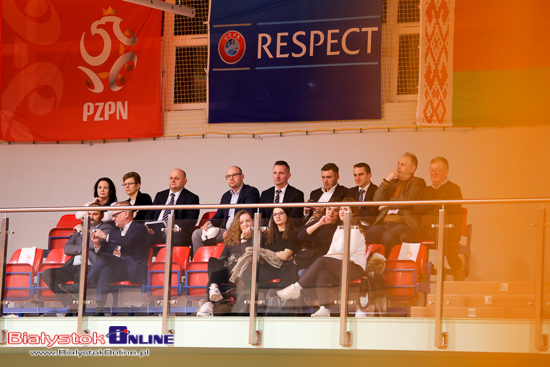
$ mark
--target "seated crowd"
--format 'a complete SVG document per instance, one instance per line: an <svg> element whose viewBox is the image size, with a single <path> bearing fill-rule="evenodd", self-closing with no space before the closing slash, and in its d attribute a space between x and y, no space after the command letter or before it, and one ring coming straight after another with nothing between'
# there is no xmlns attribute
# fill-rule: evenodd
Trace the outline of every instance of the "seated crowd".
<svg viewBox="0 0 550 367"><path fill-rule="evenodd" d="M199 205L199 197L185 188L187 181L185 170L173 169L169 176L169 188L156 194L153 201L148 194L141 193L141 176L135 172L124 174L122 184L129 199L117 202L115 185L111 179L102 176L94 185L94 199L86 204L91 221L88 283L96 286L96 315L103 315L107 287L110 283L125 280L137 283L146 282L149 246L166 243L166 233L162 229L172 213L179 231L174 232L174 246L189 246L195 254L202 246L226 245L220 258L209 258L208 270L207 298L198 311L199 316L213 316L216 304L232 299L242 303L250 289L253 234L253 213L259 211L262 215L260 246L259 282L271 282L281 300L299 299L303 288L315 288L320 308L311 316L330 316L328 286L340 283L343 248L343 219L346 212L351 212L352 224L350 243L350 278L361 278L367 266L366 248L368 244L383 244L388 257L393 246L406 242L437 241L437 231L431 227L436 222L440 205L391 206L391 201L444 200L462 199L460 187L448 180L449 163L442 157L433 158L429 167L431 186L415 175L418 164L417 156L407 152L398 161L396 169L390 171L378 186L371 182L372 173L368 163L357 163L352 170L356 187L349 189L339 184L339 167L331 162L321 168L322 187L310 192L308 203L382 201L389 203L382 206L342 206L282 208L254 208L256 203L306 203L303 192L289 185L291 174L287 161L276 161L273 167L274 186L260 193L258 189L244 183L245 176L239 166L228 167L225 178L230 189L221 196L220 204L250 204L249 210L219 209L211 219L195 230L199 215L199 209L117 210L117 206L144 205ZM63 267L44 271L44 281L68 310L68 314L74 313L72 301L78 291L81 259L82 226L75 226L75 232L65 246L65 253L72 257ZM461 205L445 206L449 213L448 220L455 226L447 231L447 245L444 250L455 280L464 280L463 265L454 245L460 240ZM110 211L93 211L97 206L113 206ZM75 217L82 219L87 212L78 212Z"/></svg>

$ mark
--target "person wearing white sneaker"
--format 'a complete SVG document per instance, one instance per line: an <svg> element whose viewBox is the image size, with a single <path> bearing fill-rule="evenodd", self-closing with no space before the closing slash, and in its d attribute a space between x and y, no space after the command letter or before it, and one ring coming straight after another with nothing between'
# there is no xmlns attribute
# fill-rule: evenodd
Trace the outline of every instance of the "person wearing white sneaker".
<svg viewBox="0 0 550 367"><path fill-rule="evenodd" d="M340 226L334 233L331 245L327 254L317 259L305 272L299 281L277 292L278 297L286 300L291 299L297 299L300 295L301 289L315 287L321 308L310 316L317 317L326 317L330 316L329 310L325 307L331 303L329 286L339 284L341 280L341 275L343 248L343 241L344 235L343 226ZM366 245L362 226L360 224L359 211L357 207L350 208L342 205L339 212L340 222L342 223L345 212L351 210L352 214L352 226L350 238L350 265L349 269L350 279L356 279L363 276L366 266ZM346 198L342 201L355 201L354 199Z"/></svg>
<svg viewBox="0 0 550 367"><path fill-rule="evenodd" d="M201 317L212 317L214 316L213 311L213 303L211 302L206 302L200 307L196 315L196 316Z"/></svg>
<svg viewBox="0 0 550 367"><path fill-rule="evenodd" d="M231 275L231 271L237 262L237 260L246 250L246 248L252 246L252 233L251 229L253 222L251 213L242 209L235 215L235 219L228 230L224 240L225 247L219 259L214 257L209 259L208 268L209 281L207 285L207 292L209 301L214 302L219 302L223 300L223 293L229 290L231 287L229 280Z"/></svg>
<svg viewBox="0 0 550 367"><path fill-rule="evenodd" d="M326 308L324 306L320 306L320 307L316 312L311 315L311 317L330 317L330 311Z"/></svg>

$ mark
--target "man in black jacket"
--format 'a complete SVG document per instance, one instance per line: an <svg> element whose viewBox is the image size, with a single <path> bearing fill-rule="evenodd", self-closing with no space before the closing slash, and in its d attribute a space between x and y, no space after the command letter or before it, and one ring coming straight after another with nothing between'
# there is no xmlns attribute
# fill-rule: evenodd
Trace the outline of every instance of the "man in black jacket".
<svg viewBox="0 0 550 367"><path fill-rule="evenodd" d="M175 222L182 230L174 234L174 246L191 246L191 236L199 215L199 209L179 210L168 210L148 210L146 217L146 221L162 221L166 222L169 214L173 213L175 216ZM199 197L185 188L187 181L185 170L177 169L173 169L170 174L169 179L169 189L157 193L152 205L182 205L186 204L191 205L199 205ZM153 235L151 243L161 244L166 242L166 235L159 230L155 231L150 228L149 233Z"/></svg>
<svg viewBox="0 0 550 367"><path fill-rule="evenodd" d="M290 167L286 161L280 160L275 162L273 169L273 179L275 186L272 187L262 192L260 199L260 203L304 203L304 195L302 191L291 186L287 183L291 176ZM303 224L301 207L291 208L291 217L293 218L295 227L298 228ZM259 211L262 215L262 225L267 226L273 210L273 208L263 208Z"/></svg>
<svg viewBox="0 0 550 367"><path fill-rule="evenodd" d="M194 231L192 236L193 250L195 254L199 248L203 246L213 246L219 242L223 242L225 237L224 233L231 225L236 214L240 209L218 209L215 215L200 228ZM240 204L249 203L254 204L259 202L260 196L257 188L244 184L244 175L240 167L232 166L226 172L225 178L231 190L224 193L219 204ZM215 227L219 227L219 231L213 238L202 239L203 232ZM255 209L248 209L252 214Z"/></svg>
<svg viewBox="0 0 550 367"><path fill-rule="evenodd" d="M354 165L353 174L355 182L358 186L349 189L347 196L359 201L373 201L373 198L378 186L371 182L372 175L370 166L367 164L362 162ZM360 208L360 215L362 224L367 227L373 224L378 214L378 207L374 206L364 206Z"/></svg>

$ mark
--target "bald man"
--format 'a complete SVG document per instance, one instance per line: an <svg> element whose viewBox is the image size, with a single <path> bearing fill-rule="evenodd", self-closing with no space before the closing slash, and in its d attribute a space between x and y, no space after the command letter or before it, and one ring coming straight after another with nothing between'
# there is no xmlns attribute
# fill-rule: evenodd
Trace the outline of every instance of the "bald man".
<svg viewBox="0 0 550 367"><path fill-rule="evenodd" d="M219 242L223 242L225 232L231 225L236 214L240 209L218 209L213 218L205 223L202 227L194 231L192 236L193 250L194 255L201 246L214 246ZM241 168L233 166L227 169L225 176L226 181L230 189L222 195L220 204L232 204L259 203L260 197L258 189L244 183L244 175ZM202 239L203 230L207 230L212 227L220 227L218 234L214 237L209 239ZM249 211L254 212L254 209L248 209Z"/></svg>
<svg viewBox="0 0 550 367"><path fill-rule="evenodd" d="M169 182L169 189L157 193L152 205L199 205L199 197L185 188L187 181L186 173L181 169L177 168L170 171ZM175 241L174 246L191 246L191 236L199 215L199 209L191 209L189 210L149 210L146 217L146 221L166 221L169 214L173 213L175 216L175 223L181 228L181 232L176 232L174 238ZM155 232L149 230L149 233L153 236L152 243L166 243L166 237L164 233L159 231Z"/></svg>

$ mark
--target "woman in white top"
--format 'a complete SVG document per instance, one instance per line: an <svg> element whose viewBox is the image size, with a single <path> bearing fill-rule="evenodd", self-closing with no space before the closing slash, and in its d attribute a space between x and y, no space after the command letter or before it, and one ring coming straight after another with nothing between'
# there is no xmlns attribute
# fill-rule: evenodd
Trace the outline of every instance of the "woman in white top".
<svg viewBox="0 0 550 367"><path fill-rule="evenodd" d="M96 203L101 206L111 206L117 202L116 189L114 184L111 179L106 177L102 177L97 180L94 186L94 200L93 200L83 205L88 206L93 203ZM82 220L87 213L87 211L78 211L75 215L76 219ZM112 220L110 211L105 211L104 213L103 222Z"/></svg>
<svg viewBox="0 0 550 367"><path fill-rule="evenodd" d="M330 296L330 286L339 284L341 280L343 249L343 241L344 235L343 226L339 226L334 233L331 245L326 255L319 258L307 269L299 281L277 292L278 296L283 299L298 299L302 288L308 288L315 287L317 292L320 306L319 310L310 316L330 317L330 311L325 307L332 303ZM356 279L363 276L366 266L366 246L363 228L360 224L359 211L357 207L350 208L342 205L339 212L340 224L343 224L344 213L351 210L352 214L352 226L350 238L350 258L349 271L350 279ZM346 199L343 201L355 201Z"/></svg>

